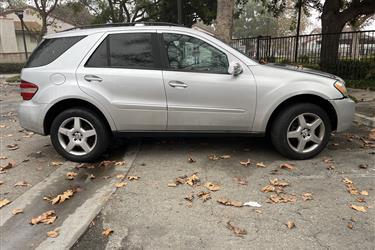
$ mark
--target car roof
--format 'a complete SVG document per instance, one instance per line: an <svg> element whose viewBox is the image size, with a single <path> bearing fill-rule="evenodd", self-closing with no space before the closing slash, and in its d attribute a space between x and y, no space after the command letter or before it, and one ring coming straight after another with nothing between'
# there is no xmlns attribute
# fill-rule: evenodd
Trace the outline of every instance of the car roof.
<svg viewBox="0 0 375 250"><path fill-rule="evenodd" d="M185 27L172 25L168 26L169 25L150 25L152 26L146 25L137 25L133 26L114 26L90 27L82 27L84 28L77 27L77 28L50 34L43 37L46 39L76 36L85 36L101 32L101 33L108 32L118 31L143 30L151 30L164 29L162 30L169 29L175 31L193 31L193 29Z"/></svg>

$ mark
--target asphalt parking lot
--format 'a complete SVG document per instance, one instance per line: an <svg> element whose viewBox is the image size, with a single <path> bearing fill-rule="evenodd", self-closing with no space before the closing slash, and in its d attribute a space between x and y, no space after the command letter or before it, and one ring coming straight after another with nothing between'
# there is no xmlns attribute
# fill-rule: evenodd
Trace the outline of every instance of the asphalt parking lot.
<svg viewBox="0 0 375 250"><path fill-rule="evenodd" d="M82 165L66 161L55 152L48 138L33 134L20 128L16 112L17 106L21 99L16 86L1 84L1 148L0 199L3 205L0 211L1 249L154 249L374 249L375 241L375 141L369 138L370 128L354 125L350 131L333 135L328 147L318 156L313 159L304 161L291 161L277 154L264 138L232 137L163 138L117 139L98 164ZM40 215L53 209L52 215L34 225L29 224ZM60 193L66 198L52 202ZM72 194L64 193L71 189Z"/></svg>

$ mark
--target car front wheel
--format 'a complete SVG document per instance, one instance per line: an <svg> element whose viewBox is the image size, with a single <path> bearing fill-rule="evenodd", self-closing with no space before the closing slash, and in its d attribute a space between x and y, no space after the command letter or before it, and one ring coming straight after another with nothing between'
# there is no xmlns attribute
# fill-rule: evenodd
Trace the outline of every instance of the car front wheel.
<svg viewBox="0 0 375 250"><path fill-rule="evenodd" d="M88 162L93 161L99 157L108 147L110 138L108 130L104 123L97 114L87 109L81 108L73 108L64 111L57 116L52 123L50 132L52 143L57 152L67 159L76 162Z"/></svg>
<svg viewBox="0 0 375 250"><path fill-rule="evenodd" d="M331 133L331 125L330 120L326 112L320 107L314 104L308 103L299 103L301 104L296 104L285 109L280 112L274 121L271 128L271 137L273 144L278 151L289 158L302 160L310 158L321 152L327 144Z"/></svg>

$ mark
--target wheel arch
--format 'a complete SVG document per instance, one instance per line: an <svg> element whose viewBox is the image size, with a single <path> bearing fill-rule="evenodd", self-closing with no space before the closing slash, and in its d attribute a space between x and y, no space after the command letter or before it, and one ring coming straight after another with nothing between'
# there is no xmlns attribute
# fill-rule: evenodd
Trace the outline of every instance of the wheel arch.
<svg viewBox="0 0 375 250"><path fill-rule="evenodd" d="M326 99L323 98L317 95L311 94L302 94L294 96L293 96L287 99L280 103L272 113L269 119L268 120L266 128L266 134L269 134L271 126L278 114L284 109L289 106L293 104L300 103L311 103L321 107L322 108L326 111L330 119L332 131L336 130L337 128L338 123L338 119L336 111L332 104Z"/></svg>
<svg viewBox="0 0 375 250"><path fill-rule="evenodd" d="M45 135L49 135L50 134L51 124L58 114L67 109L77 107L83 107L88 109L94 112L99 115L99 116L105 123L105 125L110 133L112 133L112 129L113 123L111 127L111 125L108 120L108 119L100 109L95 105L85 100L80 99L76 98L71 98L67 99L61 100L51 106L48 110L45 116L43 123L43 127Z"/></svg>

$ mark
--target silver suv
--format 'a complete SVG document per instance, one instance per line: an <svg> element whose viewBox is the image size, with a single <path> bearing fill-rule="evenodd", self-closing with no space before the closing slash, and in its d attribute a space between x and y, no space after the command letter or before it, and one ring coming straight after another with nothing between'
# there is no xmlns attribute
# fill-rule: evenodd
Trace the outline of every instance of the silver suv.
<svg viewBox="0 0 375 250"><path fill-rule="evenodd" d="M18 109L22 127L43 135L49 135L56 150L67 159L78 162L93 161L106 150L113 135L121 133L167 133L171 132L190 133L215 133L268 134L277 150L285 156L295 159L305 159L315 156L327 145L331 131L343 131L351 126L354 113L354 103L348 96L343 80L333 75L311 70L279 65L261 65L224 43L207 34L187 28L170 25L158 25L136 24L127 26L114 24L95 27L86 27L48 35L34 51L21 74L21 94L24 100Z"/></svg>

